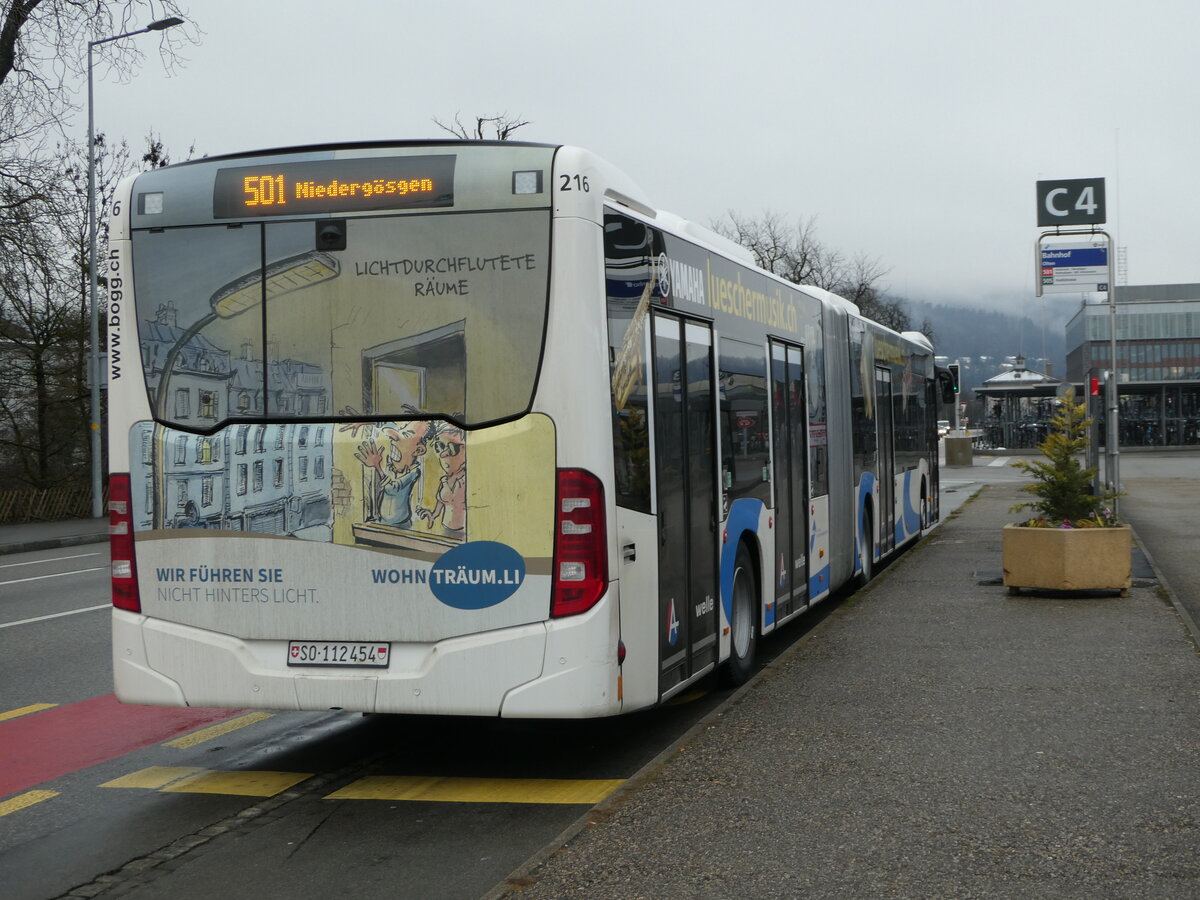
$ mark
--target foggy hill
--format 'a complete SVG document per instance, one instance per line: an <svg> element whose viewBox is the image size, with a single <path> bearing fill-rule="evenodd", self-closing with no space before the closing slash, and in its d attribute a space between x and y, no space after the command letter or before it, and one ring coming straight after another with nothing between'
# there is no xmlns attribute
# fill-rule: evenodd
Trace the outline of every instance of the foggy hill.
<svg viewBox="0 0 1200 900"><path fill-rule="evenodd" d="M1078 296L1070 295L1065 298L1042 297L1022 304L1038 319L997 307L1020 308L1021 302L998 304L991 308L925 302L906 298L902 301L914 328L922 328L926 322L932 329L932 338L939 362L952 362L957 358L961 359L963 388L972 388L1006 369L1002 364L1019 355L1025 357L1027 368L1044 373L1049 362L1053 377L1065 378L1065 325L1080 306Z"/></svg>

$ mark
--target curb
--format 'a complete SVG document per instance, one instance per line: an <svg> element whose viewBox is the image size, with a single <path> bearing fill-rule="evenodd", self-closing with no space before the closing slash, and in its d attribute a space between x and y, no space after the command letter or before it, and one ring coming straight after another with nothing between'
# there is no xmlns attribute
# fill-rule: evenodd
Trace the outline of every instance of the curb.
<svg viewBox="0 0 1200 900"><path fill-rule="evenodd" d="M1158 587L1166 596L1188 632L1195 648L1200 652L1200 627L1188 609L1178 598L1176 594L1159 569L1146 545L1138 536L1136 530L1131 526L1134 539L1138 548L1149 564L1154 574Z"/></svg>
<svg viewBox="0 0 1200 900"><path fill-rule="evenodd" d="M0 544L0 555L4 555L21 552L27 552L108 542L108 534L82 534L65 536L57 538L49 538Z"/></svg>

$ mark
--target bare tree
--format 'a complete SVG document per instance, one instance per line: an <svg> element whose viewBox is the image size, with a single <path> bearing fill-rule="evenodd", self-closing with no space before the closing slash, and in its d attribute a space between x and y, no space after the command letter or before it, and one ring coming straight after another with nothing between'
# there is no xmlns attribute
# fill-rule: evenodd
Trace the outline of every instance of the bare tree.
<svg viewBox="0 0 1200 900"><path fill-rule="evenodd" d="M52 169L60 174L47 193L8 205L0 223L0 378L6 387L0 394L0 479L37 490L73 484L83 487L88 472L90 407L87 374L90 318L87 213L87 145L69 141L58 146ZM125 142L110 147L103 134L97 135L93 151L96 164L96 196L102 210L109 205L118 182L137 167ZM141 160L143 167L153 167L169 157L160 140L150 134ZM22 187L6 181L0 189L0 202L5 202ZM103 324L107 283L101 272L98 300ZM106 242L108 216L101 216L99 241Z"/></svg>
<svg viewBox="0 0 1200 900"><path fill-rule="evenodd" d="M172 165L172 159L160 136L152 131L146 135L146 148L141 158L141 167L143 171L147 171ZM195 155L195 143L188 148L184 161L192 160Z"/></svg>
<svg viewBox="0 0 1200 900"><path fill-rule="evenodd" d="M72 79L86 75L86 41L138 29L152 21L172 16L183 18L183 9L177 0L3 0L0 4L0 84L20 94L27 110L41 109L53 118L72 107L73 101L62 93ZM111 69L121 76L126 76L143 56L138 41L121 41L106 46L105 56ZM185 43L196 43L195 28L186 26L159 32L159 54L169 68L180 61L178 52Z"/></svg>
<svg viewBox="0 0 1200 900"><path fill-rule="evenodd" d="M86 471L86 417L80 418L82 389L80 348L86 347L87 317L80 315L70 256L61 245L53 214L44 214L40 201L12 205L6 220L12 227L0 230L0 342L4 343L3 376L6 387L0 394L0 452L8 479L31 488L50 488L67 483ZM0 195L7 195L13 189L9 184Z"/></svg>
<svg viewBox="0 0 1200 900"><path fill-rule="evenodd" d="M921 333L927 337L931 344L937 347L937 336L935 330L931 321L928 317L924 317L920 326L916 329Z"/></svg>
<svg viewBox="0 0 1200 900"><path fill-rule="evenodd" d="M903 300L889 296L879 283L889 270L883 268L878 259L859 254L842 273L840 281L832 290L855 303L865 316L897 331L910 330L910 319L904 307Z"/></svg>
<svg viewBox="0 0 1200 900"><path fill-rule="evenodd" d="M825 247L816 236L816 216L799 219L795 226L787 224L779 213L768 212L757 218L741 216L731 211L722 219L711 224L715 231L749 249L760 267L796 284L819 287L841 295L855 303L866 316L897 330L908 330L909 320L901 299L888 297L881 283L888 271L878 259L859 254L848 262L842 252Z"/></svg>
<svg viewBox="0 0 1200 900"><path fill-rule="evenodd" d="M842 265L840 253L825 249L816 238L816 218L800 219L795 227L786 223L780 213L766 212L759 218L749 218L730 211L726 220L719 220L711 224L715 231L749 249L760 267L794 283L807 284L830 289Z"/></svg>
<svg viewBox="0 0 1200 900"><path fill-rule="evenodd" d="M22 189L4 198L0 212L14 204L29 203L50 193L47 184L54 176L47 159L49 143L81 103L82 92L77 89L86 77L88 39L110 36L137 28L166 16L181 16L181 4L175 0L0 0L0 179ZM127 40L107 44L97 58L97 64L118 77L127 77L141 59L145 41ZM179 52L184 44L197 42L195 26L186 25L158 33L158 52L168 69L180 62Z"/></svg>
<svg viewBox="0 0 1200 900"><path fill-rule="evenodd" d="M446 124L434 117L433 121L443 130L463 140L509 140L515 131L530 123L507 113L491 116L476 116L474 128L470 130L461 120L460 114L456 113L453 124ZM488 139L486 131L490 127L493 131L494 137Z"/></svg>
<svg viewBox="0 0 1200 900"><path fill-rule="evenodd" d="M96 198L102 208L108 204L117 181L132 168L128 148L97 136L92 148L65 135L86 96L80 89L87 75L89 41L138 30L151 22L183 13L180 0L0 0L0 382L0 477L36 489L86 481L89 450L87 360L90 311L88 293L87 174L89 150L94 154L97 174ZM98 75L127 78L152 44L150 36L106 43L92 56ZM197 40L194 25L159 32L157 50L168 69L178 63L181 46ZM161 141L150 140L145 162L166 159ZM99 216L100 238L104 240L108 217Z"/></svg>

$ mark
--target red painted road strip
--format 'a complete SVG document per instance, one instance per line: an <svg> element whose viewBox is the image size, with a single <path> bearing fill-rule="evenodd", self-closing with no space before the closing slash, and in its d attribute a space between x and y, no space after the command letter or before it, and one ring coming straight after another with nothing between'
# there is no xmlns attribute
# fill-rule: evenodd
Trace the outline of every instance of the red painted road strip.
<svg viewBox="0 0 1200 900"><path fill-rule="evenodd" d="M121 704L112 693L0 723L0 799L59 777L185 733L242 714L244 710L142 706Z"/></svg>

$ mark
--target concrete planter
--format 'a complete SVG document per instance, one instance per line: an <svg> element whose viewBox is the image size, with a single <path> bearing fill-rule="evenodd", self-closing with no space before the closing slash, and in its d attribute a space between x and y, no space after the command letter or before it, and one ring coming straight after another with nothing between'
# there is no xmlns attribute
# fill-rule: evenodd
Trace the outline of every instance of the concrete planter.
<svg viewBox="0 0 1200 900"><path fill-rule="evenodd" d="M973 449L972 438L966 436L948 435L943 439L945 451L945 465L949 467L971 467L973 463Z"/></svg>
<svg viewBox="0 0 1200 900"><path fill-rule="evenodd" d="M1109 528L1064 529L1056 528L1033 528L1007 524L1003 530L1003 580L1010 593L1016 593L1022 588L1068 591L1085 590L1119 590L1122 596L1127 596L1131 581L1131 528L1127 525Z"/></svg>

